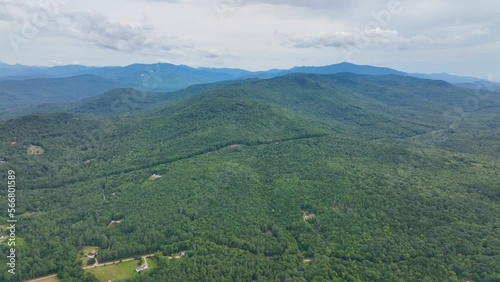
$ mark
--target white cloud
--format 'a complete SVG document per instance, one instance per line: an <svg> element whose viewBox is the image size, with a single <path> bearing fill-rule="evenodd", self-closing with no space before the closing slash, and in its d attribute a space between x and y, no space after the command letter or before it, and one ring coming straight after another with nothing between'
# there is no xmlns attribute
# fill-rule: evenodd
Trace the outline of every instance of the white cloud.
<svg viewBox="0 0 500 282"><path fill-rule="evenodd" d="M59 18L58 22L62 29L67 35L103 48L126 52L137 52L146 54L155 53L162 53L176 48L175 44L168 44L167 41L175 41L158 34L151 26L126 24L111 21L103 15L92 13L81 13L69 15Z"/></svg>
<svg viewBox="0 0 500 282"><path fill-rule="evenodd" d="M223 56L223 52L218 49L212 49L208 50L205 50L201 52L203 56L204 56L208 58L219 58Z"/></svg>
<svg viewBox="0 0 500 282"><path fill-rule="evenodd" d="M354 62L367 64L376 61L392 63L392 67L411 65L413 61L443 61L442 66L451 65L449 71L485 68L497 73L500 60L495 54L495 47L500 43L500 6L493 0L477 2L442 0L402 1L403 12L393 15L387 25L373 26L368 25L373 21L373 13L387 8L388 0L363 0L351 1L329 0L99 0L65 0L68 4L60 5L55 16L50 16L47 24L42 26L18 54L13 53L6 36L10 33L23 34L23 25L35 15L45 13L36 0L0 0L0 61L30 64L50 64L52 60L67 62L77 60L84 64L94 62L111 65L123 65L140 61L168 60L174 63L200 66L221 65L254 69L284 68L299 64L315 65L333 63L345 60L342 49L359 46L363 37L369 38L369 44L354 56Z"/></svg>

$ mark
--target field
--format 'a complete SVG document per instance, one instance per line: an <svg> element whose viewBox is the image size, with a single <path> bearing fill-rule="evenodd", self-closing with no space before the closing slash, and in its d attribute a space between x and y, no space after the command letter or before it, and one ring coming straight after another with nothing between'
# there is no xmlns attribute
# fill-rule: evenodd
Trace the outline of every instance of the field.
<svg viewBox="0 0 500 282"><path fill-rule="evenodd" d="M15 246L19 248L24 248L26 245L25 241L22 237L16 236L15 241L16 245ZM8 243L8 237L6 238L4 238L3 241L1 239L0 242L3 243L6 247ZM5 232L4 236L8 236L8 234L9 233Z"/></svg>
<svg viewBox="0 0 500 282"><path fill-rule="evenodd" d="M40 155L44 154L45 150L42 147L38 146L30 145L27 149L27 153L30 155Z"/></svg>
<svg viewBox="0 0 500 282"><path fill-rule="evenodd" d="M133 277L137 275L135 269L137 266L137 260L132 260L134 261L129 261L113 265L106 266L94 268L85 270L95 275L99 281L119 280Z"/></svg>
<svg viewBox="0 0 500 282"><path fill-rule="evenodd" d="M149 257L147 259L147 264L148 262L149 269L155 268L157 266L157 262L153 259Z"/></svg>

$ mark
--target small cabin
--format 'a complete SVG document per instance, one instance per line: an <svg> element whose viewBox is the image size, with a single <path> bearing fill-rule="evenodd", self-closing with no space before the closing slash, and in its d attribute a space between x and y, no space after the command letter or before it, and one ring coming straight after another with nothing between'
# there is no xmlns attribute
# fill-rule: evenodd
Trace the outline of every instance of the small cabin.
<svg viewBox="0 0 500 282"><path fill-rule="evenodd" d="M148 269L148 264L144 264L135 268L136 272L140 272L144 270Z"/></svg>
<svg viewBox="0 0 500 282"><path fill-rule="evenodd" d="M87 255L88 258L95 258L97 254L97 252L94 248L94 250L90 251Z"/></svg>

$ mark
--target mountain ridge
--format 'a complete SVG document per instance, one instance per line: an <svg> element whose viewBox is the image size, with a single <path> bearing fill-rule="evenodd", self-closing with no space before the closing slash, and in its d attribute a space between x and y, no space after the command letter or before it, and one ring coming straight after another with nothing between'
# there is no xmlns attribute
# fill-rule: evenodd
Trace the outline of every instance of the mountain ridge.
<svg viewBox="0 0 500 282"><path fill-rule="evenodd" d="M162 67L171 70L180 69L178 70L205 71L212 72L226 75L229 78L261 77L265 78L298 72L313 73L332 74L340 72L351 72L361 74L392 74L407 75L416 77L440 80L444 80L453 83L473 83L484 79L467 76L461 76L444 73L415 73L399 71L392 68L368 65L360 65L347 62L341 62L339 63L321 66L296 66L289 69L274 69L259 71L250 71L238 68L191 67L184 65L177 65L169 63L153 63L149 64L143 63L136 63L124 66L95 66L73 65L64 65L49 67L42 67L22 65L11 65L3 63L0 66L0 79L13 78L8 74L9 68L24 70L15 76L22 78L27 75L31 76L42 75L49 77L58 75L71 76L82 74L90 74L110 72L120 72L125 73L129 70L146 72L155 68Z"/></svg>

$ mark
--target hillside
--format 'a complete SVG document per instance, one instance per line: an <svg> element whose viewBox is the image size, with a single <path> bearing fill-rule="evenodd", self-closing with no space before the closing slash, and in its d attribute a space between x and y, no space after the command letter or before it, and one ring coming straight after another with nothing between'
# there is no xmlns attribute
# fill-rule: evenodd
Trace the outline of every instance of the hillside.
<svg viewBox="0 0 500 282"><path fill-rule="evenodd" d="M40 67L17 65L0 64L0 98L10 98L0 106L0 119L10 118L38 112L55 112L53 108L64 109L78 108L79 104L66 107L54 104L83 101L83 108L75 111L84 110L86 102L91 98L107 92L113 88L133 88L144 92L148 95L154 93L175 92L190 86L249 79L264 79L299 73L312 74L336 74L348 72L354 74L383 76L390 75L417 77L446 81L463 87L476 89L479 84L483 88L497 91L498 87L496 83L468 77L463 77L445 74L410 74L389 68L364 65L357 65L345 62L326 66L304 66L281 70L275 69L263 71L250 71L233 68L195 68L183 65L175 65L166 63L146 64L134 64L126 66L93 67L77 65L68 65L49 67ZM90 105L94 110L96 105Z"/></svg>
<svg viewBox="0 0 500 282"><path fill-rule="evenodd" d="M163 107L163 104L168 101L172 102L182 100L207 91L224 87L230 85L239 83L242 81L234 80L203 84L196 84L180 90L168 92L150 92L140 91L140 88L117 88L93 97L88 98L77 102L65 104L65 108L70 112L77 113L89 113L101 115L106 115L127 114L128 112L137 111L148 108L155 107Z"/></svg>
<svg viewBox="0 0 500 282"><path fill-rule="evenodd" d="M347 72L357 74L380 75L396 75L405 76L406 73L392 69L383 67L379 67L364 65L357 65L350 63L341 63L332 65L317 67L309 67L305 66L299 67L295 67L289 70L285 71L285 73L297 73L320 74L331 74L342 73Z"/></svg>
<svg viewBox="0 0 500 282"><path fill-rule="evenodd" d="M497 281L500 277L500 225L499 126L500 97L494 92L481 96L477 106L467 107L466 101L475 95L475 91L443 82L395 75L374 76L340 73L335 75L293 74L269 79L194 86L183 91L148 95L134 106L106 114L107 105L134 93L128 89L115 90L88 100L68 113L50 113L29 115L0 123L0 158L7 162L0 166L15 170L18 177L18 235L25 243L19 247L19 278L36 277L57 272L66 281L93 281L91 276L86 277L75 257L84 246L98 246L100 262L157 253L157 268L129 281ZM185 250L186 256L175 261L165 258ZM41 147L43 154L27 154L32 146ZM6 245L1 245L0 257L6 258ZM6 205L5 191L1 191L0 204ZM119 224L110 225L111 220L121 220ZM451 111L461 106L462 112Z"/></svg>
<svg viewBox="0 0 500 282"><path fill-rule="evenodd" d="M38 78L23 80L14 80L0 81L0 98L2 101L0 108L0 118L13 117L32 112L34 108L43 104L60 104L66 102L76 101L100 94L118 86L115 83L97 76L89 75L81 75L64 78Z"/></svg>

